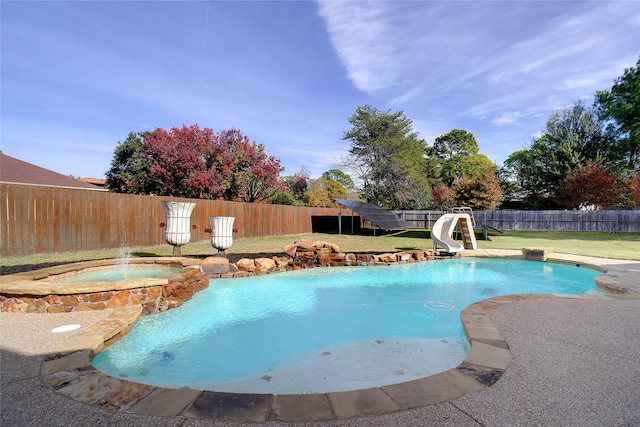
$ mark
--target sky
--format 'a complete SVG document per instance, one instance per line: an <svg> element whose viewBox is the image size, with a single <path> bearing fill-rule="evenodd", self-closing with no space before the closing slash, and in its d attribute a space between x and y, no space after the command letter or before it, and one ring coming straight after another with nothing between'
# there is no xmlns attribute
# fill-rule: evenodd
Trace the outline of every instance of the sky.
<svg viewBox="0 0 640 427"><path fill-rule="evenodd" d="M403 111L427 144L453 129L463 129L474 134L481 152L500 165L512 152L525 148L541 131L553 111L573 105L579 99L591 104L596 90L609 90L626 68L634 67L640 56L640 2L636 1L219 1L1 1L0 6L0 149L5 154L70 176L102 178L109 168L116 146L134 132L196 124L217 131L236 128L281 161L286 176L306 168L314 178L338 166L351 144L342 138L357 107L369 104L381 111Z"/></svg>

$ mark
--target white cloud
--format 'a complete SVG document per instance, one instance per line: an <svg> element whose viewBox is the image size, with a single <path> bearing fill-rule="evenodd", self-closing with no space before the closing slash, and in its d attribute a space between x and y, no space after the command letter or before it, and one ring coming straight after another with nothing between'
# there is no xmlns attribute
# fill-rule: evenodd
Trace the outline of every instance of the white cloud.
<svg viewBox="0 0 640 427"><path fill-rule="evenodd" d="M394 43L390 36L398 29L391 27L388 21L387 3L383 2L366 3L362 2L332 1L321 1L319 5L319 13L324 18L331 41L345 67L350 78L358 89L367 92L378 90L393 84L397 78L395 64L400 54L400 46Z"/></svg>
<svg viewBox="0 0 640 427"><path fill-rule="evenodd" d="M492 120L492 124L495 126L505 126L513 124L518 121L519 118L522 117L522 113L517 111L513 112L508 112L503 114L499 117L497 117Z"/></svg>

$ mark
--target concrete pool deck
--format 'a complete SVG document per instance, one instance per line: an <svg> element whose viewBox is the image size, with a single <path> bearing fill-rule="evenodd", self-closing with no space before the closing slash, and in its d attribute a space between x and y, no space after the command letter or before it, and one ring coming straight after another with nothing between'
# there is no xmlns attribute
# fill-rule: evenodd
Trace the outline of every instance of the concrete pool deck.
<svg viewBox="0 0 640 427"><path fill-rule="evenodd" d="M472 383L468 394L446 398L446 386L425 389L423 380L390 387L382 392L343 394L315 400L309 394L288 399L289 410L281 407L281 414L303 412L306 420L321 419L328 406L336 418L359 416L355 418L310 422L303 425L470 425L635 425L640 423L640 314L640 261L622 261L554 254L552 258L568 263L597 265L608 270L610 283L622 285L637 293L602 297L508 298L484 304L500 337L484 336L477 340L501 341L508 345L510 360L505 360L501 347L487 358L487 353L473 355L476 366L496 365L507 368L497 382L489 387ZM219 404L215 397L184 389L181 398L201 403L179 413L183 416L164 417L139 415L141 402L113 402L112 410L63 397L44 384L39 374L41 365L46 356L70 337L78 335L78 331L54 334L50 331L55 327L72 323L87 327L106 318L113 311L57 314L27 314L5 313L0 314L2 352L0 401L1 425L75 425L86 424L203 426L240 424L213 420L211 404ZM161 391L149 390L146 396L163 410L168 411L176 399L163 400ZM477 335L487 331L476 317L478 313L472 310L466 323L475 326ZM512 251L475 251L477 256L509 256L518 254Z"/></svg>

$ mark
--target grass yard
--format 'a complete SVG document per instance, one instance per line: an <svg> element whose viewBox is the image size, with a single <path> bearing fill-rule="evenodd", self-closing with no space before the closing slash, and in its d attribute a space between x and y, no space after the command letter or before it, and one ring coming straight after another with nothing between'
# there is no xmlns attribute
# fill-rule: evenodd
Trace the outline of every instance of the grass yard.
<svg viewBox="0 0 640 427"><path fill-rule="evenodd" d="M491 235L488 241L478 239L478 247L489 249L510 249L519 250L524 247L539 246L553 247L555 252L591 256L632 260L640 260L640 234L622 233L535 232L510 231L500 235ZM379 236L323 234L319 233L255 238L236 239L227 254L282 254L284 246L300 239L324 240L337 244L344 252L364 252L379 253L415 249L434 249L428 230L413 229L394 234ZM70 262L118 257L118 249L101 251L16 257L4 257L0 259L0 266L5 267ZM208 241L184 245L181 252L185 256L205 257L216 253ZM172 249L168 244L155 247L132 248L132 256L170 256Z"/></svg>
<svg viewBox="0 0 640 427"><path fill-rule="evenodd" d="M503 235L491 236L491 241L478 241L479 248L498 249L519 249L532 246L546 246L553 247L555 252L580 255L631 260L640 260L640 233L615 233L593 232L584 233L574 232L536 232L508 231Z"/></svg>

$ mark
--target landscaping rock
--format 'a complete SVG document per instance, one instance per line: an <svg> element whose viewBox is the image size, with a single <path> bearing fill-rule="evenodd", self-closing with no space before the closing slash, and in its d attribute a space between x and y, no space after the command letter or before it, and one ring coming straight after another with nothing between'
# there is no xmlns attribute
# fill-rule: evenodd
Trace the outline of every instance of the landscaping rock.
<svg viewBox="0 0 640 427"><path fill-rule="evenodd" d="M230 264L228 259L221 257L209 257L204 259L200 267L203 272L208 275L218 275L228 273Z"/></svg>
<svg viewBox="0 0 640 427"><path fill-rule="evenodd" d="M284 248L284 252L287 256L291 258L295 258L296 257L296 253L298 246L295 244L291 245L286 245Z"/></svg>
<svg viewBox="0 0 640 427"><path fill-rule="evenodd" d="M236 262L236 266L239 271L251 272L255 272L256 267L255 262L253 259L252 259L245 258L241 259Z"/></svg>
<svg viewBox="0 0 640 427"><path fill-rule="evenodd" d="M267 274L273 272L275 269L276 265L273 259L265 258L257 258L255 261L255 274Z"/></svg>

